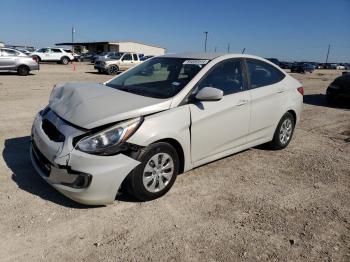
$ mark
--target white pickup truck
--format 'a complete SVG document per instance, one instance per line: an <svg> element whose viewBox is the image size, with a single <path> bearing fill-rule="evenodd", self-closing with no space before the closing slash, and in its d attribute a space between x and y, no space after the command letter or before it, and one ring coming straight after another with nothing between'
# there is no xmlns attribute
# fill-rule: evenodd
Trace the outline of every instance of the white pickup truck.
<svg viewBox="0 0 350 262"><path fill-rule="evenodd" d="M41 48L29 54L39 62L43 61L48 62L55 62L67 65L69 62L74 60L74 56L70 53L67 53L64 49L60 48Z"/></svg>
<svg viewBox="0 0 350 262"><path fill-rule="evenodd" d="M119 52L121 53L115 53L115 55L108 58L103 58L96 60L95 65L94 63L94 68L98 70L99 73L103 73L101 72L107 73L111 75L116 75L117 73L121 71L125 71L141 63L142 63L138 54L136 53L131 53L127 52L123 53Z"/></svg>

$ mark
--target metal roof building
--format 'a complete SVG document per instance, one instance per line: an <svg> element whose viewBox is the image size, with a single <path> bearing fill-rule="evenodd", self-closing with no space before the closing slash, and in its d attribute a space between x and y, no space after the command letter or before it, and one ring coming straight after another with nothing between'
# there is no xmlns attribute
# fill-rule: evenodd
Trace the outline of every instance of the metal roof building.
<svg viewBox="0 0 350 262"><path fill-rule="evenodd" d="M162 47L157 46L138 42L134 41L99 41L97 42L75 42L57 43L56 46L70 46L74 45L75 49L81 49L81 51L98 52L106 52L110 51L123 52L131 52L140 53L146 55L161 55L165 54L166 49Z"/></svg>

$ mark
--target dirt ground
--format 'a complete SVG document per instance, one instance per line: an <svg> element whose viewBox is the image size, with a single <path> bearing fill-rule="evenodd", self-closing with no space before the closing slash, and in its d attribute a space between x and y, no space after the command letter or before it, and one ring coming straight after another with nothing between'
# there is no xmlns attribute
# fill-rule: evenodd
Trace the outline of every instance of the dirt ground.
<svg viewBox="0 0 350 262"><path fill-rule="evenodd" d="M76 204L58 193L41 179L32 168L28 154L30 129L35 113L47 104L49 95L54 84L60 82L101 82L111 77L95 74L91 64L78 64L75 72L71 65L43 64L40 71L26 77L20 77L14 74L0 73L0 173L0 261L201 261L350 261L350 110L342 108L331 108L326 104L324 95L327 86L341 71L319 70L307 75L294 74L305 86L304 108L301 121L288 148L281 151L271 151L258 148L251 149L203 166L179 176L171 191L160 199L145 203L136 202L125 196L118 197L114 204L104 207L90 207Z"/></svg>

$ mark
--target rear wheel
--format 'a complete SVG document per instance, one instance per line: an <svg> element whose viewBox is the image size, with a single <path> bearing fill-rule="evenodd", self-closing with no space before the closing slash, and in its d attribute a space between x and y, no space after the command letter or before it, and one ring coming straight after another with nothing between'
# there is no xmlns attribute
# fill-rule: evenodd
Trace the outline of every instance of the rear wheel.
<svg viewBox="0 0 350 262"><path fill-rule="evenodd" d="M23 65L23 66L18 67L17 71L20 76L26 76L28 75L30 70L29 69L28 67Z"/></svg>
<svg viewBox="0 0 350 262"><path fill-rule="evenodd" d="M111 65L108 69L107 71L109 75L116 75L119 71L119 70L118 66L114 65Z"/></svg>
<svg viewBox="0 0 350 262"><path fill-rule="evenodd" d="M286 148L290 142L292 138L294 131L295 124L295 120L293 116L290 112L287 112L281 119L275 131L273 138L273 140L269 143L270 147L277 150Z"/></svg>
<svg viewBox="0 0 350 262"><path fill-rule="evenodd" d="M67 65L69 62L71 60L67 57L62 57L61 59L61 63L65 65Z"/></svg>
<svg viewBox="0 0 350 262"><path fill-rule="evenodd" d="M136 199L143 201L151 200L159 197L167 193L174 183L179 171L179 158L176 150L169 143L159 142L146 147L139 156L137 160L141 162L141 164L135 168L129 176L127 182L128 190Z"/></svg>

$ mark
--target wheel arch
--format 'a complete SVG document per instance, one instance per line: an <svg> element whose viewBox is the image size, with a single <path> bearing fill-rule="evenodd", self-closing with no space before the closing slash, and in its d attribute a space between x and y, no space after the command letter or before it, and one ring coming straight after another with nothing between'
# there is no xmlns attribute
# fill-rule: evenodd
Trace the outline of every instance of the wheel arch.
<svg viewBox="0 0 350 262"><path fill-rule="evenodd" d="M20 67L25 67L29 70L27 71L30 71L30 67L28 65L24 64L19 64L16 69L18 70Z"/></svg>
<svg viewBox="0 0 350 262"><path fill-rule="evenodd" d="M166 138L156 141L153 143L152 144L160 142L164 142L169 144L174 147L178 155L180 163L179 170L179 174L183 173L184 172L185 164L185 158L184 151L181 145L176 139L172 138Z"/></svg>
<svg viewBox="0 0 350 262"><path fill-rule="evenodd" d="M294 120L294 126L297 122L298 121L296 112L292 109L289 110L285 113L289 113L293 116Z"/></svg>

